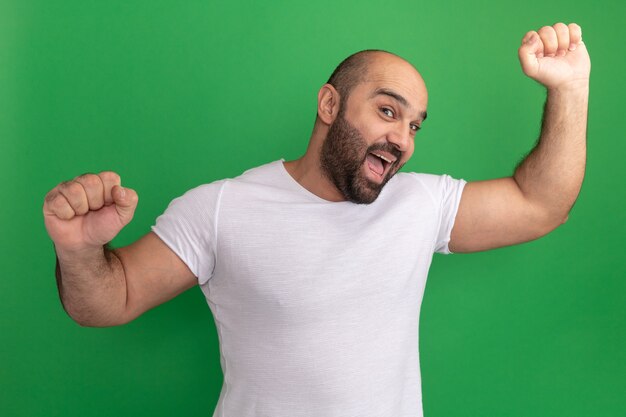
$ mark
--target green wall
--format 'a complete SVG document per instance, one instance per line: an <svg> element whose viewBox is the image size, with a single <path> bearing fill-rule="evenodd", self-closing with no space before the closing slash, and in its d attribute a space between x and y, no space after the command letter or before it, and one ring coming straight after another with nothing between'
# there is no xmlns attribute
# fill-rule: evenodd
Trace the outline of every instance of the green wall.
<svg viewBox="0 0 626 417"><path fill-rule="evenodd" d="M397 1L230 1L0 1L0 167L2 176L0 294L0 416L211 416L222 383L217 336L212 317L198 287L122 327L102 329L81 328L67 317L58 300L53 272L54 255L42 221L41 207L45 193L59 182L89 171L114 170L141 196L135 218L113 243L124 246L145 233L172 199L195 185L239 174L245 169L280 158L297 158L305 149L315 114L316 93L340 59L360 49L383 48L402 55L420 68L430 90L429 117L417 139L415 155L405 169L477 180L509 175L538 136L544 93L541 87L523 76L516 55L524 32L559 21L580 23L592 60L588 169L582 191L567 223L545 238L519 246L470 255L435 256L423 304L420 334L425 416L619 416L626 408L626 345L623 181L624 23L626 7L622 1Z"/></svg>

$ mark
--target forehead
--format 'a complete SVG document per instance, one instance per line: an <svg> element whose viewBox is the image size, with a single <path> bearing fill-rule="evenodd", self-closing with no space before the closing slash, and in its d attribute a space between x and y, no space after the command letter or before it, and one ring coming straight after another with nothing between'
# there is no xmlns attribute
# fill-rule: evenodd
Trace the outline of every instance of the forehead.
<svg viewBox="0 0 626 417"><path fill-rule="evenodd" d="M359 101L375 99L379 97L384 97L394 99L395 95L405 100L404 106L409 110L416 115L418 115L425 111L427 106L427 90L424 82L421 76L413 66L400 58L393 56L378 56L373 57L363 81L356 86L350 96L349 101L352 96L356 95Z"/></svg>

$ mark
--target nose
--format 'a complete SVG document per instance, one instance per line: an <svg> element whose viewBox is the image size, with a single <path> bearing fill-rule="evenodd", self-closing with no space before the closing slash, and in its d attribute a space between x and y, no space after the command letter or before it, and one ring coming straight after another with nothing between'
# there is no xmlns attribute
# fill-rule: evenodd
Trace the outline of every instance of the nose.
<svg viewBox="0 0 626 417"><path fill-rule="evenodd" d="M412 140L410 136L409 128L398 124L394 128L393 130L388 133L387 138L388 142L390 143L400 151L405 153L409 148Z"/></svg>

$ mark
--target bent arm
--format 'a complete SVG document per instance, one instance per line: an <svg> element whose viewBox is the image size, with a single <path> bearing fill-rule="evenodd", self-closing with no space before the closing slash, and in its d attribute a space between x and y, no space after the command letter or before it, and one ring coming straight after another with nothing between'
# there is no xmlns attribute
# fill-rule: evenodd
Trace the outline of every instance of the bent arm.
<svg viewBox="0 0 626 417"><path fill-rule="evenodd" d="M586 136L590 62L580 27L574 23L568 25L557 23L551 27L547 26L540 28L539 33L532 31L527 33L518 51L523 71L528 76L546 87L547 94L540 137L536 146L517 168L512 177L468 183L464 189L452 232L449 247L452 252L472 252L520 243L539 238L564 223L579 193L584 176L586 156Z"/></svg>
<svg viewBox="0 0 626 417"><path fill-rule="evenodd" d="M146 311L172 298L195 285L198 280L184 263L158 236L151 232L132 244L118 249L101 248L75 252L57 250L57 282L62 303L67 313L78 323L83 326L102 327L124 324L134 319Z"/></svg>
<svg viewBox="0 0 626 417"><path fill-rule="evenodd" d="M545 213L547 226L556 226L566 220L569 212L577 198L582 185L586 162L586 137L589 87L588 82L583 82L561 89L548 90L540 139L535 148L517 168L513 177L527 201L531 204L542 208Z"/></svg>
<svg viewBox="0 0 626 417"><path fill-rule="evenodd" d="M449 246L452 252L473 252L521 243L539 238L564 223L580 191L585 171L588 84L571 90L549 90L545 106L541 135L537 145L518 167L512 177L468 183L464 189Z"/></svg>

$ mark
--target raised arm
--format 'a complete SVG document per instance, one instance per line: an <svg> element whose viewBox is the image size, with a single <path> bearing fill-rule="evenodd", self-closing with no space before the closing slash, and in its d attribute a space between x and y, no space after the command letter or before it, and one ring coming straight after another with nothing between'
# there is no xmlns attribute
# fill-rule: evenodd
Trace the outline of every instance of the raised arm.
<svg viewBox="0 0 626 417"><path fill-rule="evenodd" d="M468 183L463 192L449 246L452 252L469 252L485 250L529 241L543 236L565 222L580 190L584 176L586 157L586 135L590 62L579 25L559 23L526 33L518 52L524 74L547 87L547 94L540 137L536 146L518 167L512 177Z"/></svg>
<svg viewBox="0 0 626 417"><path fill-rule="evenodd" d="M186 265L153 233L149 233L134 243L123 248L112 250L106 246L132 218L138 201L137 194L131 189L121 187L119 175L111 172L104 172L97 175L87 174L62 183L50 191L45 198L43 209L45 226L54 243L57 257L57 283L61 300L66 311L79 325L99 327L124 324L151 308L166 301L194 285L197 280Z"/></svg>

